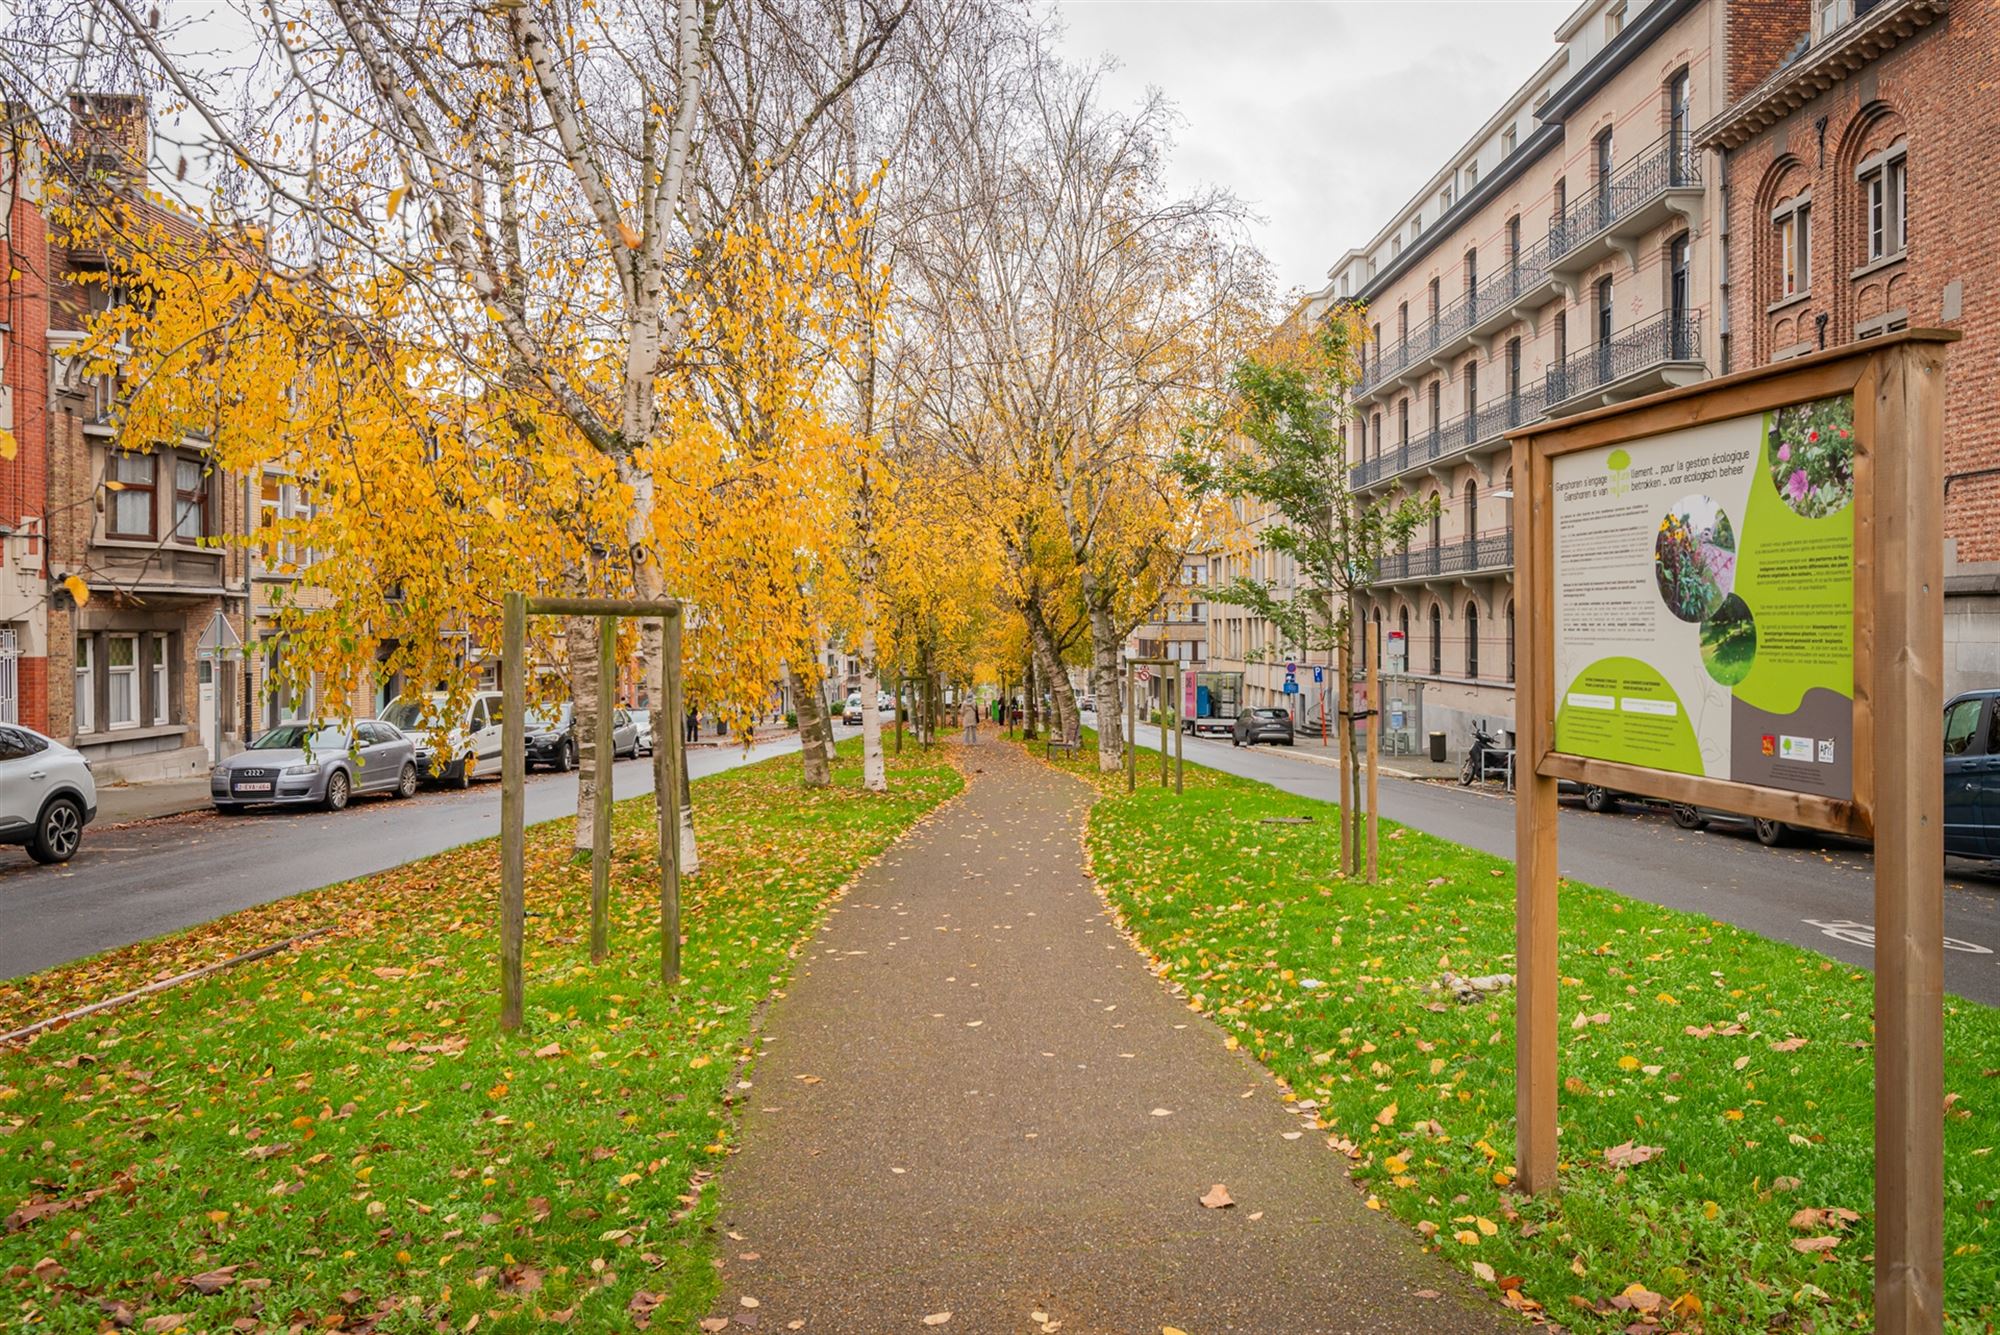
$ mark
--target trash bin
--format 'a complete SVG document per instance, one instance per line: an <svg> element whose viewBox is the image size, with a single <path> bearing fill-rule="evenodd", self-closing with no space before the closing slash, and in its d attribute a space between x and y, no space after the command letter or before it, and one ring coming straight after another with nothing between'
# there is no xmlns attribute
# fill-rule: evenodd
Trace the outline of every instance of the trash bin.
<svg viewBox="0 0 2000 1335"><path fill-rule="evenodd" d="M1429 752L1431 761L1438 763L1445 763L1447 759L1447 734L1442 731L1434 731L1429 733Z"/></svg>

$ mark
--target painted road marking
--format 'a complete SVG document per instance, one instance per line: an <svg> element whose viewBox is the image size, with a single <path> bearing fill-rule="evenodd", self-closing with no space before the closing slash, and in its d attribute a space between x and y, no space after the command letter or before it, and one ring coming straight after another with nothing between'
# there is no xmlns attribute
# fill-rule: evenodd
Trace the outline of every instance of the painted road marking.
<svg viewBox="0 0 2000 1335"><path fill-rule="evenodd" d="M1822 920L1804 919L1805 923L1820 929L1822 933L1834 939L1872 949L1875 945L1875 930L1870 923L1844 919L1838 920ZM1946 936L1944 940L1945 949L1979 955L1990 955L1994 953L1991 949L1975 943Z"/></svg>

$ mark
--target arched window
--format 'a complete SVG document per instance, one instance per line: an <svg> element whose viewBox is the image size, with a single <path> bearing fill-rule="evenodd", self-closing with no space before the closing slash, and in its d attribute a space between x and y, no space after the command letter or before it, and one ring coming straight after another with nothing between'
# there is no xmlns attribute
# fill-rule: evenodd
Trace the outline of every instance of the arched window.
<svg viewBox="0 0 2000 1335"><path fill-rule="evenodd" d="M1442 675L1442 616L1440 604L1433 602L1429 614L1430 643L1429 648L1429 671L1433 676Z"/></svg>
<svg viewBox="0 0 2000 1335"><path fill-rule="evenodd" d="M1475 680L1479 675L1479 646L1478 613L1476 602L1469 601L1465 608L1466 642L1466 676Z"/></svg>
<svg viewBox="0 0 2000 1335"><path fill-rule="evenodd" d="M1429 531L1430 545L1434 549L1442 545L1442 503L1440 494L1434 489L1430 496L1432 511L1429 522Z"/></svg>
<svg viewBox="0 0 2000 1335"><path fill-rule="evenodd" d="M1465 535L1468 543L1475 541L1478 535L1478 492L1476 479L1468 479L1465 485Z"/></svg>
<svg viewBox="0 0 2000 1335"><path fill-rule="evenodd" d="M1515 671L1516 616L1514 600L1510 599L1506 606L1507 635L1506 679L1510 682L1515 681Z"/></svg>
<svg viewBox="0 0 2000 1335"><path fill-rule="evenodd" d="M1401 639L1401 650L1404 660L1401 670L1409 671L1410 639L1410 613L1408 605L1404 605L1398 611L1398 628Z"/></svg>

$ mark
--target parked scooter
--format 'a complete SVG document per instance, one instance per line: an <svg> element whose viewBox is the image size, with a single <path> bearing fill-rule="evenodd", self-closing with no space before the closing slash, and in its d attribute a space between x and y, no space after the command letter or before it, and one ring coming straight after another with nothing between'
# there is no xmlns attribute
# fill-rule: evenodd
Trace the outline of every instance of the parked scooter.
<svg viewBox="0 0 2000 1335"><path fill-rule="evenodd" d="M1501 750L1498 739L1486 731L1483 721L1475 721L1472 726L1473 742L1462 763L1459 779L1461 786L1468 786L1483 775L1485 752Z"/></svg>

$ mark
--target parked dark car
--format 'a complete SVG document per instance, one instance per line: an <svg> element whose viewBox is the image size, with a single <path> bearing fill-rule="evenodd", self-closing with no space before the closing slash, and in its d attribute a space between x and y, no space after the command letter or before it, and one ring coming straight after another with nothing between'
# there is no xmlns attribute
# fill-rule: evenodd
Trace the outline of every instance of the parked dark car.
<svg viewBox="0 0 2000 1335"><path fill-rule="evenodd" d="M579 749L574 730L573 704L565 703L559 706L546 706L530 711L526 719L527 768L532 769L540 764L563 772L575 768L578 762ZM613 728L613 751L616 758L635 757L639 754L638 729L625 709L615 710Z"/></svg>
<svg viewBox="0 0 2000 1335"><path fill-rule="evenodd" d="M1288 710L1277 707L1263 707L1241 711L1235 721L1232 736L1232 745L1254 745L1260 742L1274 742L1289 746L1295 745L1293 718Z"/></svg>

